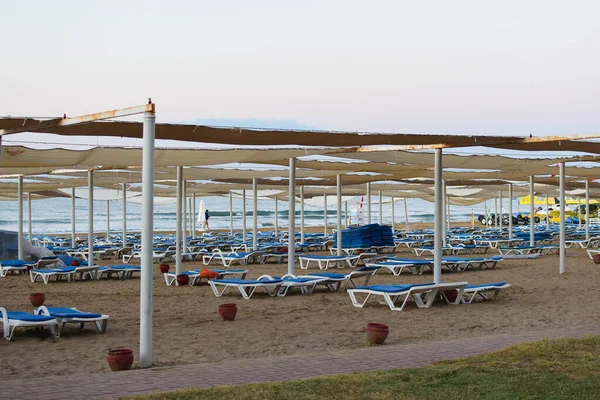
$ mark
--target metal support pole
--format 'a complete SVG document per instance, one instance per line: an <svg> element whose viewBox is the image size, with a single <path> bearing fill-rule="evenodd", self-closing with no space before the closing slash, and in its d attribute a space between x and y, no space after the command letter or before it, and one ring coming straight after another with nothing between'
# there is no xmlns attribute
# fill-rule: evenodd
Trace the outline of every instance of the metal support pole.
<svg viewBox="0 0 600 400"><path fill-rule="evenodd" d="M143 119L142 200L142 237L141 260L140 323L140 367L144 368L151 367L152 363L152 323L153 301L152 287L153 281L153 248L154 182L155 112L145 112ZM178 176L182 175L180 170Z"/></svg>
<svg viewBox="0 0 600 400"><path fill-rule="evenodd" d="M257 210L257 182L256 178L252 178L253 201L253 231L252 248L255 252L258 248L258 239Z"/></svg>
<svg viewBox="0 0 600 400"><path fill-rule="evenodd" d="M565 207L565 163L562 161L559 165L559 171L560 177L559 181L560 201L560 230L559 263L560 274L564 274L566 271L566 267L565 263L566 259L565 249L566 249L565 243L566 239L566 229L565 222L566 218Z"/></svg>
<svg viewBox="0 0 600 400"><path fill-rule="evenodd" d="M501 189L499 192L499 221L500 229L501 233L503 229L503 203L502 205L503 199L503 194Z"/></svg>
<svg viewBox="0 0 600 400"><path fill-rule="evenodd" d="M245 243L247 239L247 235L246 216L246 189L242 190L242 234L243 238L242 239L242 243Z"/></svg>
<svg viewBox="0 0 600 400"><path fill-rule="evenodd" d="M442 160L442 149L435 149L434 162L434 215L434 283L441 284L442 256L443 235L444 227L443 212L444 208L443 201L444 195L443 191Z"/></svg>
<svg viewBox="0 0 600 400"><path fill-rule="evenodd" d="M122 216L123 220L122 225L122 243L123 247L127 247L127 205L126 198L127 188L126 184L122 184L122 190L123 194L122 203Z"/></svg>
<svg viewBox="0 0 600 400"><path fill-rule="evenodd" d="M344 225L345 229L348 229L348 201L345 201L344 204Z"/></svg>
<svg viewBox="0 0 600 400"><path fill-rule="evenodd" d="M589 198L589 180L586 179L585 186L586 194L585 194L586 214L586 228L585 226L586 232L586 240L589 240L590 236L589 223L590 219Z"/></svg>
<svg viewBox="0 0 600 400"><path fill-rule="evenodd" d="M28 199L28 239L31 244L32 238L32 208L31 193L28 193L27 197Z"/></svg>
<svg viewBox="0 0 600 400"><path fill-rule="evenodd" d="M546 192L546 228L548 231L550 223L549 205L549 196Z"/></svg>
<svg viewBox="0 0 600 400"><path fill-rule="evenodd" d="M382 225L383 225L383 217L382 200L382 192L383 191L379 190L379 224Z"/></svg>
<svg viewBox="0 0 600 400"><path fill-rule="evenodd" d="M289 158L289 191L288 195L289 201L289 214L288 253L288 273L294 274L295 270L295 200L296 178L296 158Z"/></svg>
<svg viewBox="0 0 600 400"><path fill-rule="evenodd" d="M446 199L447 211L446 213L447 217L447 230L449 231L451 228L450 220L451 218L451 212L449 196L446 196L445 199Z"/></svg>
<svg viewBox="0 0 600 400"><path fill-rule="evenodd" d="M367 209L368 215L367 220L368 224L371 224L372 222L372 217L371 198L371 186L370 182L368 183L367 184Z"/></svg>
<svg viewBox="0 0 600 400"><path fill-rule="evenodd" d="M107 229L106 234L107 242L110 242L110 200L107 200L106 205L107 207L106 212L107 214L106 219Z"/></svg>
<svg viewBox="0 0 600 400"><path fill-rule="evenodd" d="M196 212L196 194L194 191L192 194L192 199L191 216L190 214L191 220L192 234L192 238L195 238L196 232L196 219L197 221Z"/></svg>
<svg viewBox="0 0 600 400"><path fill-rule="evenodd" d="M18 242L17 246L18 250L18 259L23 261L24 256L23 239L24 241L23 234L23 176L19 174L18 181Z"/></svg>
<svg viewBox="0 0 600 400"><path fill-rule="evenodd" d="M486 224L487 229L488 228L490 227L489 224L487 224L489 221L488 214L487 203L487 199L484 203L484 212Z"/></svg>
<svg viewBox="0 0 600 400"><path fill-rule="evenodd" d="M328 209L327 200L327 196L325 193L324 198L324 235L327 236L328 232L327 233L328 217L327 213Z"/></svg>
<svg viewBox="0 0 600 400"><path fill-rule="evenodd" d="M230 235L233 236L234 229L233 226L233 198L232 193L233 192L229 191L229 208L230 228Z"/></svg>
<svg viewBox="0 0 600 400"><path fill-rule="evenodd" d="M391 198L391 217L392 221L391 222L392 232L394 232L395 226L395 199L393 195Z"/></svg>
<svg viewBox="0 0 600 400"><path fill-rule="evenodd" d="M512 183L508 183L508 196L509 202L508 206L509 220L509 239L513 239L513 198Z"/></svg>
<svg viewBox="0 0 600 400"><path fill-rule="evenodd" d="M275 236L278 237L279 237L279 233L278 216L278 212L279 214L278 207L278 196L275 196Z"/></svg>
<svg viewBox="0 0 600 400"><path fill-rule="evenodd" d="M581 210L581 206L580 197L577 197L578 213L578 229L581 229Z"/></svg>
<svg viewBox="0 0 600 400"><path fill-rule="evenodd" d="M187 218L187 184L186 180L183 180L182 191L182 248L182 252L187 252L188 221Z"/></svg>
<svg viewBox="0 0 600 400"><path fill-rule="evenodd" d="M72 190L71 207L71 238L72 244L71 242L71 247L74 248L76 247L76 222L75 193L75 189L73 186Z"/></svg>
<svg viewBox="0 0 600 400"><path fill-rule="evenodd" d="M340 256L342 255L342 185L342 178L339 173L337 176L337 234L337 255Z"/></svg>
<svg viewBox="0 0 600 400"><path fill-rule="evenodd" d="M494 228L497 229L498 227L498 199L496 198L494 198Z"/></svg>
<svg viewBox="0 0 600 400"><path fill-rule="evenodd" d="M534 187L534 176L530 176L530 246L534 246L535 245L534 226L534 210L535 206Z"/></svg>
<svg viewBox="0 0 600 400"><path fill-rule="evenodd" d="M94 262L93 252L94 246L94 239L93 230L94 226L93 209L94 194L93 189L93 184L94 180L93 171L89 170L88 173L88 264L93 266Z"/></svg>
<svg viewBox="0 0 600 400"><path fill-rule="evenodd" d="M300 186L300 243L304 244L305 242L305 214L304 193L304 186Z"/></svg>
<svg viewBox="0 0 600 400"><path fill-rule="evenodd" d="M404 204L405 222L405 229L407 232L410 231L409 224L407 206L407 200L408 199L404 198Z"/></svg>
<svg viewBox="0 0 600 400"><path fill-rule="evenodd" d="M177 275L181 274L182 270L182 208L183 186L183 167L178 165L176 170L177 188L177 198L176 205L177 203L176 214L176 246L175 265L176 273Z"/></svg>

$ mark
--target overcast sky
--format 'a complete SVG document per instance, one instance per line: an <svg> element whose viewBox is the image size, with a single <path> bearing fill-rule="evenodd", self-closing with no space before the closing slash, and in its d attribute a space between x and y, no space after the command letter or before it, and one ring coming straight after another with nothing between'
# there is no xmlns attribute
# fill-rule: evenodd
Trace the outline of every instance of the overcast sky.
<svg viewBox="0 0 600 400"><path fill-rule="evenodd" d="M323 0L284 1L280 0L228 1L18 1L0 0L0 115L56 116L65 113L71 116L144 103L150 95L156 103L158 122L227 121L240 124L297 126L324 129L423 133L554 134L600 132L600 30L598 1L445 1Z"/></svg>

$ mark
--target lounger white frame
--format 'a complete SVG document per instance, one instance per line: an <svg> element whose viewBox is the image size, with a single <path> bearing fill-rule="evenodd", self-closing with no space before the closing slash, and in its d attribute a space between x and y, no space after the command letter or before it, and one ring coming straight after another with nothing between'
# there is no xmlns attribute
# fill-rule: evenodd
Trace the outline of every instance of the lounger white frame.
<svg viewBox="0 0 600 400"><path fill-rule="evenodd" d="M27 265L25 264L21 266L3 266L0 262L0 278L2 277L6 277L8 273L17 273L22 275L26 275L27 271Z"/></svg>
<svg viewBox="0 0 600 400"><path fill-rule="evenodd" d="M476 298L480 298L483 300L495 300L498 296L501 290L509 288L512 285L508 284L505 284L501 286L495 286L493 285L474 288L464 288L460 301L464 304L471 304ZM491 297L487 294L491 292Z"/></svg>
<svg viewBox="0 0 600 400"><path fill-rule="evenodd" d="M53 335L58 336L58 330L57 332L58 322L56 318L50 320L44 321L33 322L14 319L8 318L7 311L4 307L0 307L0 312L2 316L0 320L3 326L3 333L4 337L7 341L11 340L15 329L18 327L48 327Z"/></svg>
<svg viewBox="0 0 600 400"><path fill-rule="evenodd" d="M274 282L268 280L273 278L268 275L261 275L256 281L250 280L246 283L237 283L225 282L222 280L207 280L212 289L216 297L221 297L226 292L228 288L237 288L244 299L250 299L259 287L263 289L272 297L276 297L282 284L282 280L277 280ZM255 282L260 280L265 279L263 282ZM223 290L219 290L218 286L221 286Z"/></svg>
<svg viewBox="0 0 600 400"><path fill-rule="evenodd" d="M213 260L221 260L223 267L230 267L234 262L238 262L241 265L247 265L252 262L260 263L260 258L264 252L260 250L253 251L246 254L242 257L236 252L225 253L218 249L215 249L211 254L207 254L203 255L202 259L203 265L210 265Z"/></svg>
<svg viewBox="0 0 600 400"><path fill-rule="evenodd" d="M356 267L360 259L360 255L332 256L319 256L303 255L298 258L301 269L308 269L311 261L316 262L320 270L326 270L330 268L330 264L335 264L338 268L342 268L345 266L342 264L346 263L348 267ZM322 258L324 257L336 257L334 258ZM307 262L303 264L304 260Z"/></svg>
<svg viewBox="0 0 600 400"><path fill-rule="evenodd" d="M100 314L100 317L90 318L68 317L54 317L58 322L60 326L59 333L63 333L65 325L68 323L78 324L82 331L85 323L93 322L95 324L97 331L102 333L106 332L109 316L109 315ZM41 315L52 316L46 306L42 305L35 310L35 315ZM84 312L73 307L72 310L76 312Z"/></svg>
<svg viewBox="0 0 600 400"><path fill-rule="evenodd" d="M40 277L44 284L48 284L51 277L54 277L57 282L60 278L65 277L68 282L72 282L74 280L76 271L76 267L64 267L67 268L75 268L70 271L65 271L47 270L49 271L39 270L37 271L33 269L29 271L30 275L30 279L32 283L36 282L38 277Z"/></svg>

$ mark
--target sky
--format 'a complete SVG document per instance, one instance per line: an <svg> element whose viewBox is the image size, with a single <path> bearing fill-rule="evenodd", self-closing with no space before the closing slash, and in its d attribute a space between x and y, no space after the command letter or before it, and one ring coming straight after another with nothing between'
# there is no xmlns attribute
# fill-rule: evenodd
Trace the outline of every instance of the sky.
<svg viewBox="0 0 600 400"><path fill-rule="evenodd" d="M439 1L335 0L175 1L18 1L0 0L0 94L0 116L73 116L145 103L150 96L157 106L157 122L207 122L217 125L271 126L378 132L539 135L600 132L600 23L600 1Z"/></svg>

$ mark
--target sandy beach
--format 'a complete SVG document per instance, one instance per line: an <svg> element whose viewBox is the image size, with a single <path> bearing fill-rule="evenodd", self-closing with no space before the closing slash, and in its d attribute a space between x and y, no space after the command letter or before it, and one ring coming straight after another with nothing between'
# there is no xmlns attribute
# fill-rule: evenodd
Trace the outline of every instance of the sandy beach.
<svg viewBox="0 0 600 400"><path fill-rule="evenodd" d="M156 264L154 276L154 360L156 366L211 362L244 358L266 358L270 356L288 354L321 354L338 350L368 346L364 332L365 323L375 321L390 325L389 345L412 342L424 342L464 336L476 337L496 333L514 333L553 327L569 327L596 324L600 319L596 309L600 299L597 282L600 277L600 268L591 261L584 249L567 249L567 274L560 276L557 255L548 255L536 260L504 260L493 270L443 273L444 281L467 281L471 284L505 281L513 285L496 300L469 305L449 306L440 302L429 309L419 309L411 305L401 312L390 311L387 307L374 303L363 309L353 307L347 293L319 291L309 295L294 294L279 299L261 295L245 301L237 293L217 299L207 284L191 287L166 286ZM106 334L95 333L90 327L83 332L71 327L59 339L43 338L37 332L17 330L12 342L0 343L0 357L3 366L0 380L103 371L109 370L105 357L110 348L131 347L137 355L139 344L139 279L90 281L70 283L32 283L25 276L10 276L0 280L0 306L13 310L31 311L28 295L34 292L45 292L47 305L76 307L82 310L110 314L110 320ZM387 284L428 282L432 280L431 274L418 275L404 274L400 278L381 271L370 282ZM255 278L263 274L281 275L287 272L287 265L266 264L249 266L248 278ZM229 302L237 303L239 311L235 322L223 322L217 313L217 305ZM184 270L202 267L201 262L184 262ZM415 254L404 248L398 255L410 257ZM308 272L297 267L297 274ZM103 266L116 263L104 260Z"/></svg>

